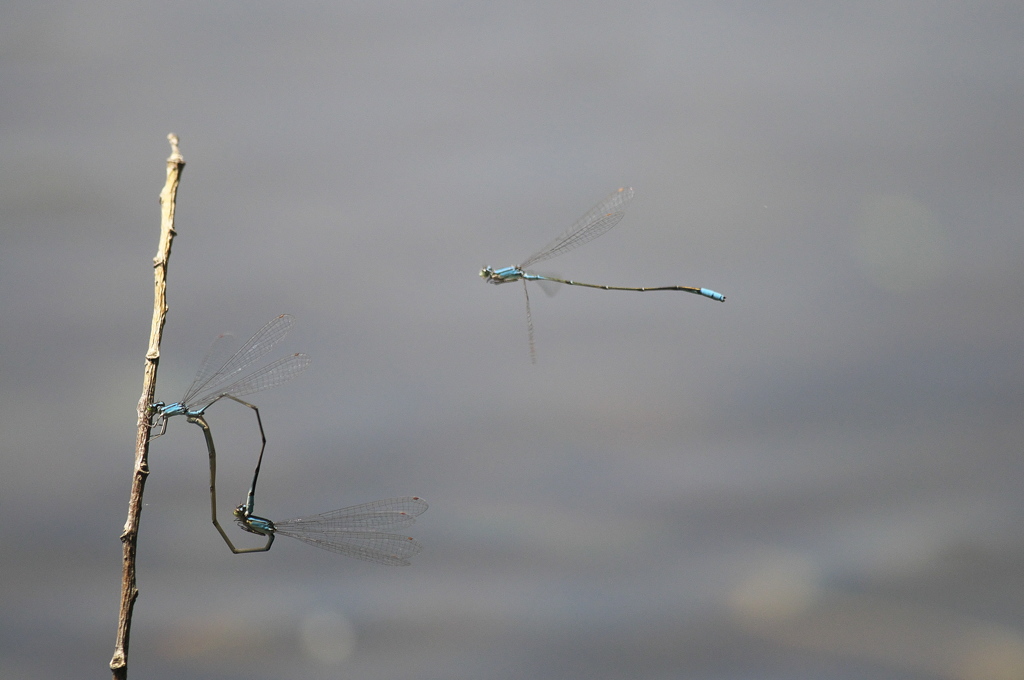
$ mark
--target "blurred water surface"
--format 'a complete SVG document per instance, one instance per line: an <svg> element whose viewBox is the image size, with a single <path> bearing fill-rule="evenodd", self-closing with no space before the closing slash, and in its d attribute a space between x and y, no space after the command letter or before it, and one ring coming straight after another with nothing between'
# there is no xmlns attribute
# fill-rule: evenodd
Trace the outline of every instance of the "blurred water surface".
<svg viewBox="0 0 1024 680"><path fill-rule="evenodd" d="M157 397L171 401L183 392L214 336L228 330L243 338L280 312L299 319L282 352L308 352L314 370L258 398L269 439L258 508L271 517L297 516L391 496L420 495L432 505L409 532L427 547L407 569L365 564L282 540L269 554L230 555L207 520L205 449L199 429L175 422L153 446L139 546L139 586L129 672L147 678L777 678L1001 680L1024 677L1024 508L1020 493L1024 369L1020 357L1024 202L1021 198L1024 14L1016 3L870 3L838 7L809 3L344 3L307 5L97 2L56 7L14 1L0 9L0 442L0 679L102 676L112 654L137 402L148 331L166 133L178 133L185 158ZM540 246L611 190L629 184L638 192L621 225L601 239L557 260L555 274L619 285L704 285L728 295L725 305L682 296L569 289L532 299L539 361L530 366L520 289L483 285L478 268L511 264ZM220 402L207 415L217 437L224 513L244 497L258 444L249 410Z"/></svg>

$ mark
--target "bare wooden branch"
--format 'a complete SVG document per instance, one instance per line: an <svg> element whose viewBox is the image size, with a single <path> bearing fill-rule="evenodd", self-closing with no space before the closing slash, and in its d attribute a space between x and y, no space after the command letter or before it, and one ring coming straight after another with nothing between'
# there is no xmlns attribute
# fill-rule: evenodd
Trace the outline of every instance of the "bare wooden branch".
<svg viewBox="0 0 1024 680"><path fill-rule="evenodd" d="M173 133L167 136L173 151L167 161L167 173L165 185L160 195L161 213L161 228L157 255L154 259L155 295L149 347L146 354L142 397L137 405L138 423L134 471L127 520L120 538L123 549L122 593L118 627L114 653L110 663L114 680L127 679L127 664L133 607L138 595L135 564L138 532L141 515L143 493L148 473L148 451L150 436L150 417L149 406L154 403L162 334L167 312L166 293L167 267L175 234L174 224L177 189L185 162L178 148L178 139Z"/></svg>

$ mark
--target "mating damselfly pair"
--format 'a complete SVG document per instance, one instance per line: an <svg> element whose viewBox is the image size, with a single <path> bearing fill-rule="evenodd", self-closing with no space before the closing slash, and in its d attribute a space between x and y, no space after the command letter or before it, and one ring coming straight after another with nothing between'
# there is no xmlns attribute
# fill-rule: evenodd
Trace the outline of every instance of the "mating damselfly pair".
<svg viewBox="0 0 1024 680"><path fill-rule="evenodd" d="M269 551L277 534L293 537L316 547L364 560L393 565L409 565L409 558L423 549L413 538L383 531L410 526L429 507L422 499L415 497L385 499L311 516L275 522L253 514L255 491L267 442L258 408L240 398L279 385L305 370L311 361L305 354L293 354L251 372L245 372L282 340L291 328L294 319L289 315L281 315L271 321L235 352L230 335L221 335L214 342L190 387L179 401L169 404L157 402L150 406L152 428L160 428L153 438L164 435L169 418L180 415L202 428L209 453L211 513L213 523L233 554ZM216 480L216 451L211 431L205 417L206 410L222 398L228 398L254 410L262 442L250 488L245 502L235 507L234 516L239 526L247 532L267 537L265 545L255 548L236 548L217 519Z"/></svg>
<svg viewBox="0 0 1024 680"><path fill-rule="evenodd" d="M495 285L522 280L525 294L529 343L531 360L536 363L533 326L526 281L547 281L569 285L601 289L642 292L671 290L688 292L723 302L726 296L706 288L679 286L641 287L626 287L592 284L528 272L526 268L534 264L551 259L585 244L609 231L620 222L624 215L624 209L634 196L634 191L630 186L617 190L593 207L554 240L518 265L496 269L486 266L478 274L488 282Z"/></svg>

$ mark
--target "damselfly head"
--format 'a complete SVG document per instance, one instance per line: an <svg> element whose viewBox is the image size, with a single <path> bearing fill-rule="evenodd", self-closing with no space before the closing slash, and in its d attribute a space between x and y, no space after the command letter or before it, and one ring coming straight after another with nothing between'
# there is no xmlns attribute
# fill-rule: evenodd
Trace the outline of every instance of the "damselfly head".
<svg viewBox="0 0 1024 680"><path fill-rule="evenodd" d="M245 506L239 505L235 512L236 523L244 530L250 533L266 536L274 533L276 529L274 523L268 519L255 516L250 514L245 510Z"/></svg>
<svg viewBox="0 0 1024 680"><path fill-rule="evenodd" d="M523 278L523 272L517 267L513 266L503 268L496 270L490 267L484 267L478 274L488 282L495 285L518 280Z"/></svg>

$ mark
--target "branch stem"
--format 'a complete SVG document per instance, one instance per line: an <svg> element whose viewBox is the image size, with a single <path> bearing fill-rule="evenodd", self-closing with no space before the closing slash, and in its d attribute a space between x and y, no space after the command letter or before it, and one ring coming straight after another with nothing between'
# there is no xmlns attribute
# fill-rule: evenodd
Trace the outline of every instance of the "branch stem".
<svg viewBox="0 0 1024 680"><path fill-rule="evenodd" d="M142 395L137 407L138 421L133 479L127 518L121 537L123 552L122 588L119 619L114 653L109 665L115 680L126 680L131 623L134 605L139 593L136 583L136 553L144 487L149 473L148 452L150 437L150 417L149 406L154 403L162 334L168 309L166 298L166 285L167 267L175 234L174 222L177 190L185 162L178 148L178 139L173 133L167 137L173 151L167 160L166 181L160 196L161 222L158 252L154 260L154 306L149 346L146 354Z"/></svg>

